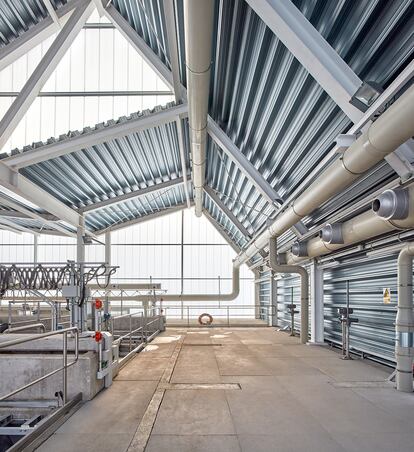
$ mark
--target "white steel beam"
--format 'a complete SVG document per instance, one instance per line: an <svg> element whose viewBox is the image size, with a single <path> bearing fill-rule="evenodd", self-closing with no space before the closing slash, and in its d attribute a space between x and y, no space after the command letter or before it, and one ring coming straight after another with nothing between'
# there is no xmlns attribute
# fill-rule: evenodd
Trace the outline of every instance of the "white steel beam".
<svg viewBox="0 0 414 452"><path fill-rule="evenodd" d="M172 71L173 86L176 102L179 102L184 100L186 96L181 84L180 75L180 70L178 49L175 12L175 0L164 0L163 5L164 7L165 21L170 58L170 62Z"/></svg>
<svg viewBox="0 0 414 452"><path fill-rule="evenodd" d="M77 7L68 20L22 89L19 95L14 101L0 122L0 149L3 147L35 99L40 90L49 78L68 49L71 45L93 10L93 3L86 3Z"/></svg>
<svg viewBox="0 0 414 452"><path fill-rule="evenodd" d="M51 17L47 17L29 29L9 44L0 49L0 71L4 69L33 48L57 32L59 29ZM62 27L69 18L73 9L82 4L86 4L90 0L72 0L56 10L56 14Z"/></svg>
<svg viewBox="0 0 414 452"><path fill-rule="evenodd" d="M173 81L171 72L163 63L150 47L138 34L131 26L127 20L121 15L113 5L109 5L105 10L106 17L111 21L116 28L127 40L132 46L144 59L167 85L171 89L173 89Z"/></svg>
<svg viewBox="0 0 414 452"><path fill-rule="evenodd" d="M207 194L217 206L229 219L234 225L247 239L251 239L251 235L245 227L233 213L224 203L219 197L215 191L209 186L205 184L204 190Z"/></svg>
<svg viewBox="0 0 414 452"><path fill-rule="evenodd" d="M15 222L12 221L3 217L0 217L0 224L5 225L10 228L12 228L18 230L18 231L32 234L37 235L38 233L28 228L15 223Z"/></svg>
<svg viewBox="0 0 414 452"><path fill-rule="evenodd" d="M164 10L168 45L169 49L170 61L175 99L177 103L183 102L186 98L186 93L181 83L180 77L179 58L176 28L175 9L175 4L174 0L164 0L163 4ZM182 170L184 177L184 189L188 208L190 208L191 204L188 188L187 179L187 171L181 119L177 117L176 124L177 125L178 141Z"/></svg>
<svg viewBox="0 0 414 452"><path fill-rule="evenodd" d="M44 4L50 16L59 29L61 28L61 24L59 20L59 18L50 0L43 0L43 4Z"/></svg>
<svg viewBox="0 0 414 452"><path fill-rule="evenodd" d="M20 218L29 218L41 221L46 225L68 236L73 237L77 235L69 231L58 223L57 222L58 218L56 216L48 214L40 214L32 211L17 203L10 199L0 195L0 203L16 210L17 212L4 211L0 211L0 216L5 212L9 213L8 217L15 217L18 213Z"/></svg>
<svg viewBox="0 0 414 452"><path fill-rule="evenodd" d="M217 231L229 245L233 250L234 252L238 254L241 250L236 244L235 242L230 239L223 229L218 223L211 215L206 209L203 209L203 213L207 219Z"/></svg>
<svg viewBox="0 0 414 452"><path fill-rule="evenodd" d="M240 170L251 182L266 200L273 206L279 205L281 198L278 194L263 177L262 175L244 155L222 129L217 124L209 115L208 120L208 125L207 129L208 133L214 141L236 165Z"/></svg>
<svg viewBox="0 0 414 452"><path fill-rule="evenodd" d="M12 170L0 160L0 185L25 199L44 210L54 215L60 219L77 228L79 224L79 214L75 211L61 202L57 199L20 174Z"/></svg>
<svg viewBox="0 0 414 452"><path fill-rule="evenodd" d="M79 209L79 212L84 213L90 213L107 207L111 207L129 200L138 198L142 196L157 192L178 185L183 184L183 180L182 176L177 178L149 186L144 188L107 199L84 207Z"/></svg>
<svg viewBox="0 0 414 452"><path fill-rule="evenodd" d="M110 0L93 0L94 3L98 12L99 16L102 17L105 15L105 8L104 3L110 3Z"/></svg>
<svg viewBox="0 0 414 452"><path fill-rule="evenodd" d="M263 21L282 42L350 119L355 123L361 118L360 111L349 102L362 83L359 78L290 0L247 0L247 2Z"/></svg>
<svg viewBox="0 0 414 452"><path fill-rule="evenodd" d="M177 212L178 212L188 207L187 206L186 203L182 203L175 206L168 208L146 215L126 221L119 223L113 225L94 232L96 236L100 235L109 231L113 231L123 229L132 225L138 224L157 218Z"/></svg>
<svg viewBox="0 0 414 452"><path fill-rule="evenodd" d="M174 121L178 115L187 113L187 105L180 105L151 114L130 119L126 121L94 129L94 130L43 146L33 150L13 155L2 160L3 163L10 167L17 169L25 167L64 155L118 138Z"/></svg>
<svg viewBox="0 0 414 452"><path fill-rule="evenodd" d="M183 184L184 190L187 206L189 209L191 206L191 198L189 193L187 175L187 171L185 151L183 137L183 131L182 127L181 118L177 116L176 122L178 141L181 165L183 177ZM189 178L192 179L190 174Z"/></svg>

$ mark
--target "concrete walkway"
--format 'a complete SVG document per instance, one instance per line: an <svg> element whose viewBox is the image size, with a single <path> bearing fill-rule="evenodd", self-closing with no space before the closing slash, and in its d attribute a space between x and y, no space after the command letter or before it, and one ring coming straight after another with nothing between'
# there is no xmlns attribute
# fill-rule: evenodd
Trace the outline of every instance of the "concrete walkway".
<svg viewBox="0 0 414 452"><path fill-rule="evenodd" d="M414 447L414 394L397 393L386 380L392 370L366 361L341 361L338 353L328 348L300 345L298 340L272 328L216 329L169 329L155 340L120 372L112 387L98 395L93 401L86 404L37 450L44 452L72 452L78 450L85 452L138 452L146 442L145 452L230 452L234 451L329 452L412 452Z"/></svg>

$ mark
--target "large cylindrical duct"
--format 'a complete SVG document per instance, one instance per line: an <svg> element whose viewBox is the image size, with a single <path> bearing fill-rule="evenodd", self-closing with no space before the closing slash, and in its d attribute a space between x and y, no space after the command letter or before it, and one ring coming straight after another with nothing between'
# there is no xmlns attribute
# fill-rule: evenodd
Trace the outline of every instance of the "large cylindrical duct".
<svg viewBox="0 0 414 452"><path fill-rule="evenodd" d="M378 206L378 200L384 200L383 193L372 203L373 208L369 211L363 213L341 224L341 231L342 243L329 243L330 234L328 230L322 232L321 237L315 237L307 242L307 258L313 258L325 255L350 245L362 242L380 235L400 229L408 229L414 227L414 186L406 189L396 189L398 195L389 195L390 190L386 190L387 198L408 200L408 207L405 212L405 217L397 219L390 215L390 210L398 212L397 216L402 217L400 206L390 205L387 202L387 210ZM305 260L297 256L291 251L287 255L287 263L292 264ZM379 213L386 215L386 217L381 217Z"/></svg>
<svg viewBox="0 0 414 452"><path fill-rule="evenodd" d="M227 294L218 294L220 293L212 294L167 294L159 295L158 298L162 298L163 302L176 301L203 301L207 302L216 301L231 301L235 300L238 296L240 291L240 273L239 268L233 267L232 278L232 291ZM154 295L137 295L129 297L124 296L123 299L126 301L154 301ZM116 299L115 297L111 297L112 301ZM129 288L132 289L133 285Z"/></svg>
<svg viewBox="0 0 414 452"><path fill-rule="evenodd" d="M272 270L277 273L288 273L299 274L301 279L301 318L300 339L302 344L307 343L309 331L309 305L309 278L306 269L298 265L282 265L278 263L277 254L277 239L272 237L269 241L269 265Z"/></svg>
<svg viewBox="0 0 414 452"><path fill-rule="evenodd" d="M413 367L414 345L413 287L413 267L414 243L407 243L401 251L398 258L398 308L396 322L396 342L395 351L397 364L396 369L396 378L397 390L405 392L413 392Z"/></svg>
<svg viewBox="0 0 414 452"><path fill-rule="evenodd" d="M196 216L201 216L202 210L203 187L205 180L206 147L207 137L207 124L209 96L210 73L212 54L212 43L214 12L214 0L184 0L184 16L187 87L187 93L189 110L188 114L192 157L192 167L194 191L195 209Z"/></svg>
<svg viewBox="0 0 414 452"><path fill-rule="evenodd" d="M276 219L264 232L260 234L248 248L237 256L234 262L234 266L239 266L254 256L257 252L265 247L271 237L277 237L325 202L345 188L402 144L414 135L414 86L412 86L390 107L348 148L344 152L341 158L329 165L311 185L282 213Z"/></svg>

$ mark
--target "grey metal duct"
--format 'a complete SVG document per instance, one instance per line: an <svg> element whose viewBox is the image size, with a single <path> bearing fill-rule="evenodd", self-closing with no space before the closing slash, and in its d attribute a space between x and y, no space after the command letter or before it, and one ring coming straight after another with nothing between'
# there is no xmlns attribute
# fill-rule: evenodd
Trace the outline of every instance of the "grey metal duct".
<svg viewBox="0 0 414 452"><path fill-rule="evenodd" d="M398 308L396 322L396 340L395 351L397 364L396 369L396 378L397 390L404 392L413 392L413 367L414 345L414 327L413 304L413 269L414 243L411 242L406 244L399 254L398 261Z"/></svg>
<svg viewBox="0 0 414 452"><path fill-rule="evenodd" d="M407 217L409 209L409 192L405 189L399 188L397 189L384 191L382 194L373 201L372 206L373 211L383 218L388 219L403 219Z"/></svg>
<svg viewBox="0 0 414 452"><path fill-rule="evenodd" d="M281 213L271 225L253 241L247 249L238 255L234 261L234 266L239 266L254 256L257 252L265 247L271 237L277 237L336 194L347 187L361 175L367 171L402 144L414 135L414 84L390 107L348 148L344 152L341 157L326 168L314 182L293 202L291 206Z"/></svg>
<svg viewBox="0 0 414 452"><path fill-rule="evenodd" d="M399 211L401 210L399 206L392 205L386 210L377 204L384 198L382 193L373 203L376 207L376 211L372 210L363 213L345 222L341 225L342 243L331 243L324 241L325 236L313 238L307 242L307 258L312 258L325 255L350 245L365 241L371 238L400 229L408 229L414 227L414 186L403 190L404 196L401 192L402 189L398 189L399 194L394 196L393 199L408 199L408 207L405 218L395 219L389 217L390 210ZM287 255L287 263L292 264L305 260L297 256L291 251ZM387 218L380 217L379 213L387 214ZM402 216L399 212L398 216Z"/></svg>
<svg viewBox="0 0 414 452"><path fill-rule="evenodd" d="M187 93L189 110L188 114L192 157L192 168L194 189L195 213L199 218L202 213L203 187L205 182L205 173L207 129L207 123L209 95L210 72L212 56L212 43L214 12L214 0L184 0L184 16L187 86Z"/></svg>
<svg viewBox="0 0 414 452"><path fill-rule="evenodd" d="M227 294L167 294L158 296L158 298L162 298L163 302L166 301L212 301L231 301L237 298L239 294L240 290L240 273L239 268L233 267L232 278L232 292ZM138 296L126 297L122 298L129 301L154 301L154 295L136 295ZM129 288L133 288L133 284L131 284ZM111 297L111 299L115 300L115 297Z"/></svg>
<svg viewBox="0 0 414 452"><path fill-rule="evenodd" d="M306 344L308 340L309 328L309 305L309 278L306 269L298 265L282 265L278 263L277 254L277 238L269 238L269 265L272 270L277 273L290 273L299 274L301 279L301 318L300 339L302 344Z"/></svg>

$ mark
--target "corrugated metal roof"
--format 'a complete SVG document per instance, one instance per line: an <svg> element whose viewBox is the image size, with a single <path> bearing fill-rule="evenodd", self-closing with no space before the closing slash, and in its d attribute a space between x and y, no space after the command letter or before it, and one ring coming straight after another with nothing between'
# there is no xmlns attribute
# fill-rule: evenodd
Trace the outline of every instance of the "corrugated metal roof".
<svg viewBox="0 0 414 452"><path fill-rule="evenodd" d="M243 0L216 0L216 21L210 103L210 114L277 192L286 199L332 148L335 137L349 128L350 121L279 40ZM70 206L79 207L157 182L181 175L175 124L169 125L81 151L27 168L22 173ZM327 2L323 0L293 0L295 4L363 81L373 81L385 88L414 56L414 0L387 1L377 0ZM209 138L206 180L252 235L257 232L275 212L246 178ZM166 65L171 68L162 0L112 0L113 4ZM309 226L319 223L388 180L394 173L386 163L382 163L350 189L335 198L303 221ZM89 215L89 225L95 229L126 219L134 210L138 217L163 206L154 204L148 209L131 202ZM206 194L203 205L239 246L243 246L246 241ZM176 0L176 7L181 80L185 86L183 0ZM176 187L161 201L167 205L182 201L182 188ZM291 231L279 238L282 243L295 237ZM184 138L188 155L188 137Z"/></svg>
<svg viewBox="0 0 414 452"><path fill-rule="evenodd" d="M48 16L47 10L42 1L38 0L2 0L0 3L0 48L8 44L35 25ZM52 5L56 9L67 3L67 0L51 0Z"/></svg>
<svg viewBox="0 0 414 452"><path fill-rule="evenodd" d="M181 177L182 172L176 123L172 122L135 133L66 155L39 163L22 169L22 174L66 204L74 208L80 208L118 196L136 191L163 182ZM185 199L183 188L174 186L162 191L142 197L138 200L131 200L87 215L86 220L88 226L95 230L104 228L111 225L183 203ZM175 105L171 103L164 107L155 107L152 111L148 110L102 124L98 124L93 128L88 127L80 131L72 131L59 137L59 141L104 127L161 111ZM12 155L21 152L30 152L57 140L51 139L44 143L36 143L21 150L13 150ZM189 167L189 158L186 152L186 166Z"/></svg>

